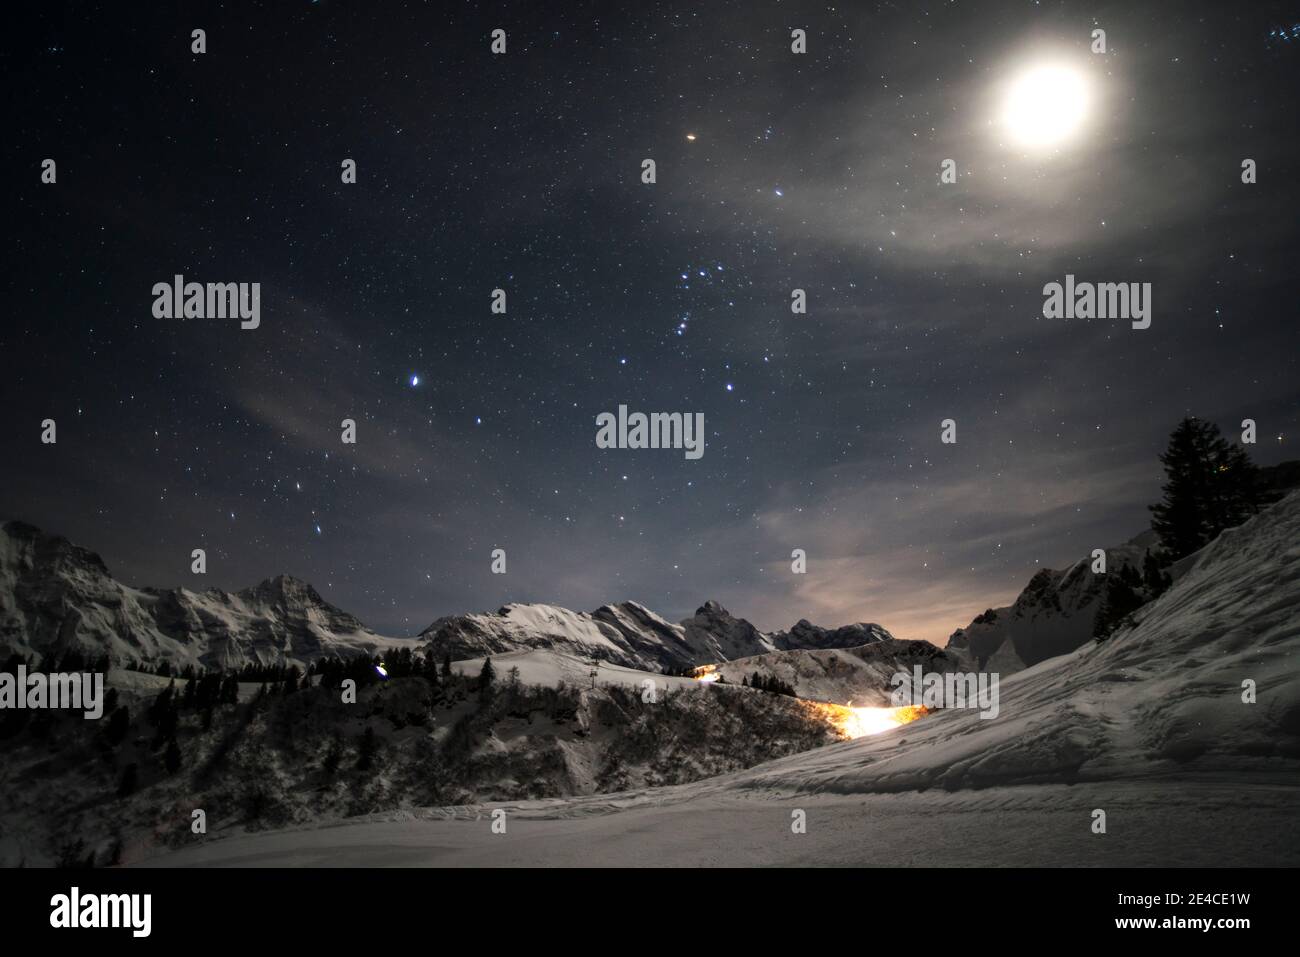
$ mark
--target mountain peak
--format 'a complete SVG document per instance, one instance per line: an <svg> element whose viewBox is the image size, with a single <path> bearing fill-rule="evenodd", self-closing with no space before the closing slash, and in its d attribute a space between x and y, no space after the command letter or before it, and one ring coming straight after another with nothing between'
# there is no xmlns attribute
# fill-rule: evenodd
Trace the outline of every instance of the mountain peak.
<svg viewBox="0 0 1300 957"><path fill-rule="evenodd" d="M2 526L4 535L12 544L6 551L14 552L14 557L24 556L27 561L35 565L71 564L98 575L108 576L109 572L106 564L99 554L73 543L65 537L45 532L38 527L19 520L8 520Z"/></svg>
<svg viewBox="0 0 1300 957"><path fill-rule="evenodd" d="M806 619L800 619L789 631L775 633L771 636L776 650L851 648L892 639L892 635L884 628L874 623L861 622L830 629L814 625Z"/></svg>
<svg viewBox="0 0 1300 957"><path fill-rule="evenodd" d="M249 588L242 590L239 595L267 600L278 600L298 604L311 604L322 605L326 604L319 594L310 583L289 574L281 574L268 578Z"/></svg>
<svg viewBox="0 0 1300 957"><path fill-rule="evenodd" d="M703 616L723 618L730 618L735 617L717 600L709 599L694 612L696 616Z"/></svg>

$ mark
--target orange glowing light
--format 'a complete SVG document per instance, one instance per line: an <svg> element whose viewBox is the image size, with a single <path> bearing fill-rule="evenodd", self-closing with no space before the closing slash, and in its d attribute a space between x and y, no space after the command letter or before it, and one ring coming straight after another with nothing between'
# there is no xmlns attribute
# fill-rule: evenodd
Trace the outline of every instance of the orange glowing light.
<svg viewBox="0 0 1300 957"><path fill-rule="evenodd" d="M882 733L911 722L930 712L923 706L886 707L856 707L817 702L804 702L818 715L831 723L844 738L851 739Z"/></svg>

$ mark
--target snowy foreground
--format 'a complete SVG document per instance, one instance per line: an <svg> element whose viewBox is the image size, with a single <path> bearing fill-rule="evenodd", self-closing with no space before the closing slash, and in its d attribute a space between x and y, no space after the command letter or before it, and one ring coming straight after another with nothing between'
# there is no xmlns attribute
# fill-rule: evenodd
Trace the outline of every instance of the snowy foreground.
<svg viewBox="0 0 1300 957"><path fill-rule="evenodd" d="M1174 587L1108 640L1043 662L1002 681L1000 715L984 721L973 711L945 710L888 733L805 752L730 775L678 787L570 800L427 810L313 828L234 837L179 851L148 863L163 866L585 865L1300 865L1300 494L1295 494L1206 547ZM492 833L492 810L505 809L506 834ZM792 812L806 811L807 833L792 833ZM1106 812L1106 834L1093 833L1096 809ZM1243 687L1254 687L1255 702L1243 700Z"/></svg>
<svg viewBox="0 0 1300 957"><path fill-rule="evenodd" d="M507 833L492 834L490 808L430 810L418 815L220 840L151 860L143 866L184 867L673 866L1300 866L1300 824L1294 788L1172 783L1161 785L1027 786L970 792L840 796L808 795L779 798L696 785L618 797L507 806ZM1112 808L1107 835L1090 833L1090 813L1096 807ZM806 834L791 832L793 810L807 812Z"/></svg>

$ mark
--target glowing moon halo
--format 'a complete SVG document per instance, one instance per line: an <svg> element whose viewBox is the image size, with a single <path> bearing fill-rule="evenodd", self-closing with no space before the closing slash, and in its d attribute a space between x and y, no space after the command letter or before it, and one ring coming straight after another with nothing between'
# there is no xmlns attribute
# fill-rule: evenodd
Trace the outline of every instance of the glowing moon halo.
<svg viewBox="0 0 1300 957"><path fill-rule="evenodd" d="M1031 149L1051 148L1066 140L1080 128L1088 112L1089 100L1088 85L1083 73L1062 65L1044 64L1027 69L1011 83L1005 99L1001 118L1003 126L1016 144Z"/></svg>

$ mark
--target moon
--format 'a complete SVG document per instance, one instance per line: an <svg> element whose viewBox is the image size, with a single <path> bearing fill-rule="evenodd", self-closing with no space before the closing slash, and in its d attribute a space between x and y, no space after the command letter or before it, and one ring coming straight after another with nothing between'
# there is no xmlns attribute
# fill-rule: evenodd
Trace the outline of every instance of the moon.
<svg viewBox="0 0 1300 957"><path fill-rule="evenodd" d="M1077 133L1087 117L1090 97L1087 81L1083 73L1066 65L1048 63L1030 67L1013 79L1007 90L1001 117L1003 127L1016 145L1033 150L1049 149L1064 143Z"/></svg>

